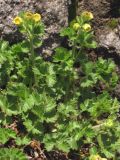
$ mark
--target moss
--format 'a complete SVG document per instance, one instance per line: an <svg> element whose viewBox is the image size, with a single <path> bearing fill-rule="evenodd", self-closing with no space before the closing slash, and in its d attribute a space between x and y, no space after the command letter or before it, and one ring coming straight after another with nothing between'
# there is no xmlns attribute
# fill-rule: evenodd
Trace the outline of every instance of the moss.
<svg viewBox="0 0 120 160"><path fill-rule="evenodd" d="M114 19L110 19L107 23L107 26L112 29L116 28L118 25L118 19L112 18Z"/></svg>

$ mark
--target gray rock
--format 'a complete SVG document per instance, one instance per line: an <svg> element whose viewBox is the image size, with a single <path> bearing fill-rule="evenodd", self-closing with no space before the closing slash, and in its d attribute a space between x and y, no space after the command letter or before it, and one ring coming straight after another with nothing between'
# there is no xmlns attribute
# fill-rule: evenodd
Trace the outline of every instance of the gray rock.
<svg viewBox="0 0 120 160"><path fill-rule="evenodd" d="M100 47L103 47L107 49L108 51L108 53L113 52L117 54L118 55L120 55L120 37L119 33L117 29L113 30L108 30L105 32L104 32L100 35L99 36L99 43Z"/></svg>
<svg viewBox="0 0 120 160"><path fill-rule="evenodd" d="M53 49L60 44L60 40L59 33L60 29L68 24L68 11L67 0L4 0L0 0L0 9L1 7L0 14L0 30L1 38L3 38L7 40L11 43L15 43L21 40L22 38L22 36L18 33L17 28L13 25L12 20L20 11L31 11L39 13L42 15L43 22L45 23L46 29L46 33L44 38L45 42L44 46L42 50L43 53L51 54Z"/></svg>

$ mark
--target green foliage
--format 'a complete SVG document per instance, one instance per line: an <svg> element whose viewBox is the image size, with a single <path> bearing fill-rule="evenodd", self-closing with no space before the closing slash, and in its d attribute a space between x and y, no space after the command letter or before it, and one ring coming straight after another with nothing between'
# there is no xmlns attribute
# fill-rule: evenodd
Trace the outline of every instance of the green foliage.
<svg viewBox="0 0 120 160"><path fill-rule="evenodd" d="M18 160L16 159L21 160L27 160L26 156L24 155L26 154L24 154L19 150L15 148L9 148L11 149L5 148L4 149L0 149L0 160L4 160L2 159L7 160Z"/></svg>
<svg viewBox="0 0 120 160"><path fill-rule="evenodd" d="M12 139L16 138L16 133L10 129L4 128L0 128L0 143L5 144L10 138L14 138Z"/></svg>
<svg viewBox="0 0 120 160"><path fill-rule="evenodd" d="M85 145L89 146L89 153L85 156L80 155L80 159L88 159L92 157L89 155L100 155L107 158L113 158L115 159L120 146L120 130L117 117L117 113L119 112L119 103L117 98L112 98L110 94L113 90L117 83L118 79L116 72L116 66L111 59L106 60L100 57L95 61L90 60L89 57L88 49L92 48L96 48L97 44L94 40L94 35L89 20L84 19L83 16L78 17L73 21L69 27L61 31L61 36L67 36L69 44L69 49L61 47L55 49L55 54L52 58L51 63L45 60L35 52L35 49L41 46L42 42L42 38L44 31L44 26L41 21L37 22L32 19L26 19L25 15L26 13L19 14L19 25L17 24L21 33L25 34L25 40L20 43L10 46L6 41L0 41L0 85L1 89L0 100L0 123L2 127L0 130L0 143L5 144L10 138L14 139L17 146L21 147L24 145L29 144L30 140L35 139L44 144L47 150L57 149L68 153L71 149L80 151ZM0 149L0 158L5 159L19 159L23 160L27 158L22 153L16 149L12 148L13 149ZM17 116L19 122L23 125L24 131L20 130L20 134L16 135L15 132L4 127L13 123L13 116Z"/></svg>

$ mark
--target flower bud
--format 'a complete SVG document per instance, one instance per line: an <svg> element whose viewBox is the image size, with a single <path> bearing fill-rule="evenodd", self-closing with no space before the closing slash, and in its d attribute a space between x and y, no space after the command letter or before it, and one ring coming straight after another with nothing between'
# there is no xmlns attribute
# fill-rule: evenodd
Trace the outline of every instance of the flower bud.
<svg viewBox="0 0 120 160"><path fill-rule="evenodd" d="M80 24L78 23L74 23L73 25L73 29L77 31L80 27Z"/></svg>
<svg viewBox="0 0 120 160"><path fill-rule="evenodd" d="M22 23L22 19L21 18L17 16L17 17L14 18L13 21L14 24L19 25Z"/></svg>
<svg viewBox="0 0 120 160"><path fill-rule="evenodd" d="M88 32L91 31L91 27L90 24L86 24L88 23L85 24L81 27L85 30L84 31Z"/></svg>
<svg viewBox="0 0 120 160"><path fill-rule="evenodd" d="M37 22L41 20L41 15L37 13L33 14L33 19L36 23Z"/></svg>
<svg viewBox="0 0 120 160"><path fill-rule="evenodd" d="M82 17L86 20L92 20L94 17L92 13L87 11L85 11L82 13Z"/></svg>
<svg viewBox="0 0 120 160"><path fill-rule="evenodd" d="M33 15L31 12L27 12L26 11L25 16L27 19L31 19Z"/></svg>

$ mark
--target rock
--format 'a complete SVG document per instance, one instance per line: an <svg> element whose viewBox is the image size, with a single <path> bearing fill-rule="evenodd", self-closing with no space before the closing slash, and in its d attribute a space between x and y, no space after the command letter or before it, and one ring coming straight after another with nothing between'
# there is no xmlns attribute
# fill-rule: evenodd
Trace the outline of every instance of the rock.
<svg viewBox="0 0 120 160"><path fill-rule="evenodd" d="M7 40L11 43L15 43L21 40L22 38L22 36L18 33L17 28L13 25L12 20L20 11L30 11L37 12L41 14L46 27L46 33L44 39L44 47L40 50L44 53L51 54L53 49L53 48L57 47L60 43L60 39L59 34L60 29L68 24L68 11L67 0L36 0L11 0L0 0L0 9L1 7L0 14L0 30L1 38L3 38Z"/></svg>
<svg viewBox="0 0 120 160"><path fill-rule="evenodd" d="M113 30L108 30L102 34L99 35L99 46L102 47L103 47L108 50L108 53L115 53L120 56L120 36L117 30L117 29Z"/></svg>

